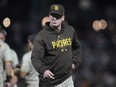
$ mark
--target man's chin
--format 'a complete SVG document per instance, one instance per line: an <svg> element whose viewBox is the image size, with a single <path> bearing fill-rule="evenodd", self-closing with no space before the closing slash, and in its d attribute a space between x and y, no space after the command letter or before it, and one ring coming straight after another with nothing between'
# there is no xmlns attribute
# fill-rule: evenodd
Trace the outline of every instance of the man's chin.
<svg viewBox="0 0 116 87"><path fill-rule="evenodd" d="M51 25L54 27L58 27L59 26L55 24Z"/></svg>
<svg viewBox="0 0 116 87"><path fill-rule="evenodd" d="M53 26L54 29L57 29L59 27L57 26Z"/></svg>

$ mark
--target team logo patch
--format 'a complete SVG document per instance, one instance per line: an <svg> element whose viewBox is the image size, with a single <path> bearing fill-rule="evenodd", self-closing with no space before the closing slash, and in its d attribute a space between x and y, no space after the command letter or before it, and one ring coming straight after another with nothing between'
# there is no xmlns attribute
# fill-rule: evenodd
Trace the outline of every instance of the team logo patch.
<svg viewBox="0 0 116 87"><path fill-rule="evenodd" d="M59 8L56 4L54 7L54 10L58 11L59 9Z"/></svg>

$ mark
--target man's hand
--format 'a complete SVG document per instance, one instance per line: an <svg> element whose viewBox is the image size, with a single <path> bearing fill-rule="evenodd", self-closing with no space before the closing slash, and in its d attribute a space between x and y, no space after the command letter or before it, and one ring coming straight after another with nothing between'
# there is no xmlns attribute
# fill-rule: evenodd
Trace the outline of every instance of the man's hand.
<svg viewBox="0 0 116 87"><path fill-rule="evenodd" d="M54 75L50 70L46 70L43 75L43 78L48 78L55 79L54 76Z"/></svg>
<svg viewBox="0 0 116 87"><path fill-rule="evenodd" d="M14 85L18 82L18 80L17 76L12 76L12 78L10 82L13 86Z"/></svg>

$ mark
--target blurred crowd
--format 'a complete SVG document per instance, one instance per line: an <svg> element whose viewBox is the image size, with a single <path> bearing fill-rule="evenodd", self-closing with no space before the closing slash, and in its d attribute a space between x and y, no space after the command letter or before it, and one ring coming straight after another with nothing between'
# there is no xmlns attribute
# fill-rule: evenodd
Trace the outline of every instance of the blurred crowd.
<svg viewBox="0 0 116 87"><path fill-rule="evenodd" d="M116 55L115 53L116 51L116 45L115 45L111 43L106 39L105 39L103 35L99 34L97 34L94 39L94 41L89 41L83 40L82 43L82 62L78 70L74 72L74 74L76 78L75 77L76 84L75 82L76 87L116 87L116 62L115 64L116 57L115 59Z"/></svg>

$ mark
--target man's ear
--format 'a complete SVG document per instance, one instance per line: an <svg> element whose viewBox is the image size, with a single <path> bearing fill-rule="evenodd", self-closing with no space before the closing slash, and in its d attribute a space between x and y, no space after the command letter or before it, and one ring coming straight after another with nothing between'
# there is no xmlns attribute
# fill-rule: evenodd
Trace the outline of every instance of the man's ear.
<svg viewBox="0 0 116 87"><path fill-rule="evenodd" d="M62 19L63 22L65 18L65 17L63 14Z"/></svg>

